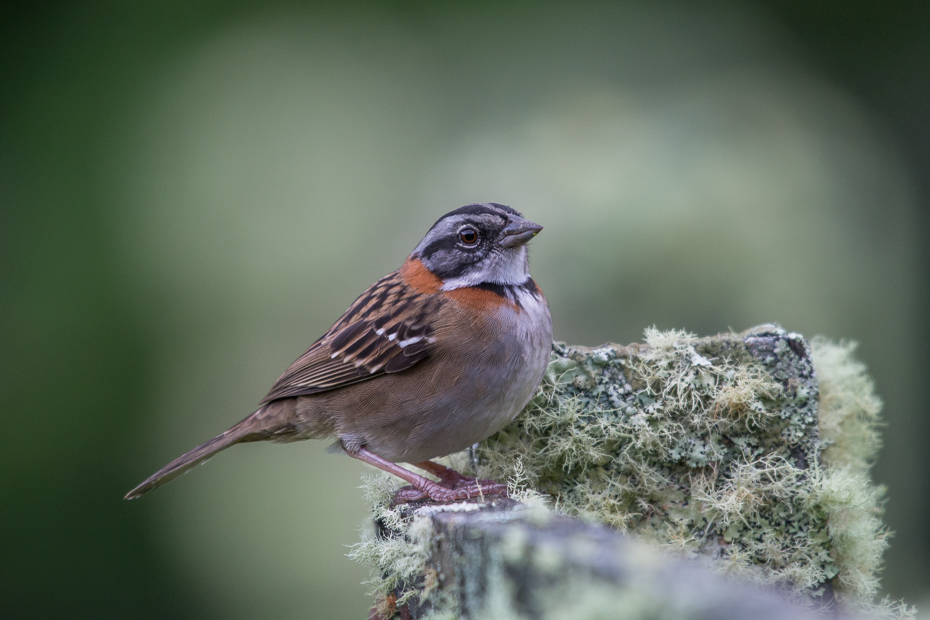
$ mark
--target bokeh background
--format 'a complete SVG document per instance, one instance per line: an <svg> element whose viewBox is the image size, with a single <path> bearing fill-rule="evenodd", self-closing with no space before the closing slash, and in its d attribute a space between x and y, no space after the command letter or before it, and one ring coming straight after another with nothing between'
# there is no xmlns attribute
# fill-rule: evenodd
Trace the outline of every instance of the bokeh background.
<svg viewBox="0 0 930 620"><path fill-rule="evenodd" d="M885 445L873 475L889 489L886 520L894 532L884 583L888 595L930 603L930 460L927 406L928 212L930 196L930 3L759 1L747 2L349 2L150 0L139 2L6 2L0 12L0 618L357 618L366 615L365 570L344 557L364 520L359 463L326 453L324 442L238 447L139 502L124 502L121 495L161 465L247 415L281 372L375 279L397 267L440 214L472 201L508 203L547 228L532 246L533 274L549 296L557 338L578 344L636 341L650 324L708 334L776 320L790 330L856 340L886 402Z"/></svg>

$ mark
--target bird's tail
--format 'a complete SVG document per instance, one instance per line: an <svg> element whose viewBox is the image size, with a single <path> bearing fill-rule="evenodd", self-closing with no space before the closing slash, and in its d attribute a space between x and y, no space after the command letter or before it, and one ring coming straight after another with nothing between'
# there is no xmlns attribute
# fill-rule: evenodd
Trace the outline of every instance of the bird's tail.
<svg viewBox="0 0 930 620"><path fill-rule="evenodd" d="M193 449L169 463L132 490L126 495L124 499L134 499L172 480L221 451L237 443L266 438L256 430L256 414L253 414L221 434Z"/></svg>

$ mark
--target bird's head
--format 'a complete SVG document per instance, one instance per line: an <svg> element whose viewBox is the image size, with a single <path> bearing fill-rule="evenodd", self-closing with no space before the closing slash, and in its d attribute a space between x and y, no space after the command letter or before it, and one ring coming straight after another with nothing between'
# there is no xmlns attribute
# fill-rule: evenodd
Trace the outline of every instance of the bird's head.
<svg viewBox="0 0 930 620"><path fill-rule="evenodd" d="M517 285L525 283L529 277L529 272L526 243L542 230L542 226L524 219L519 212L507 206L494 203L470 204L448 213L437 221L412 253L410 258L419 259L428 270L443 280L442 290L449 290L486 283L505 285Z"/></svg>

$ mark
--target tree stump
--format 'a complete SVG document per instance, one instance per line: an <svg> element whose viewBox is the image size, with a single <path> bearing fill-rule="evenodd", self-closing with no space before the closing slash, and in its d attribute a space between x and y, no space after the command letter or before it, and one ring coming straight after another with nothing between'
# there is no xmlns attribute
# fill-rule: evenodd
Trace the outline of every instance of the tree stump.
<svg viewBox="0 0 930 620"><path fill-rule="evenodd" d="M881 405L862 364L852 357L854 346L815 339L812 343L773 324L738 333L699 339L683 332L647 330L645 344L577 347L556 343L539 393L513 423L468 452L450 458L450 465L480 477L511 481L512 496L536 506L528 511L511 501L458 503L448 507L422 505L390 507L391 478L375 476L367 483L379 534L362 542L352 554L376 568L382 615L443 618L760 617L803 617L793 602L874 617L902 617L911 613L901 605L874 601L887 532L881 521L881 489L870 482L868 471L878 445L878 415ZM743 579L738 585L712 574L709 567ZM670 561L668 552L690 558L695 565ZM605 613L622 608L625 615ZM544 496L552 509L540 506Z"/></svg>

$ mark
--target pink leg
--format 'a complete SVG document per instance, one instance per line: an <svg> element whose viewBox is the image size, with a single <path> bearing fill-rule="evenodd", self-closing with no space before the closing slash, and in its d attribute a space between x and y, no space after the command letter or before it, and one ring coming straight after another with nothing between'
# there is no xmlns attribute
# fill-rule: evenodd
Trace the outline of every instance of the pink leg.
<svg viewBox="0 0 930 620"><path fill-rule="evenodd" d="M418 500L428 496L432 501L443 502L465 499L483 494L488 495L506 495L506 486L488 481L488 486L480 485L474 480L466 477L446 467L430 462L419 463L417 466L433 473L445 482L453 474L460 480L469 480L470 484L456 488L448 488L382 458L363 447L354 453L346 452L351 456L394 475L406 481L412 485L413 489L400 489L395 495L395 503L401 503ZM423 467L424 463L428 463L429 467ZM440 472L447 474L444 477Z"/></svg>

